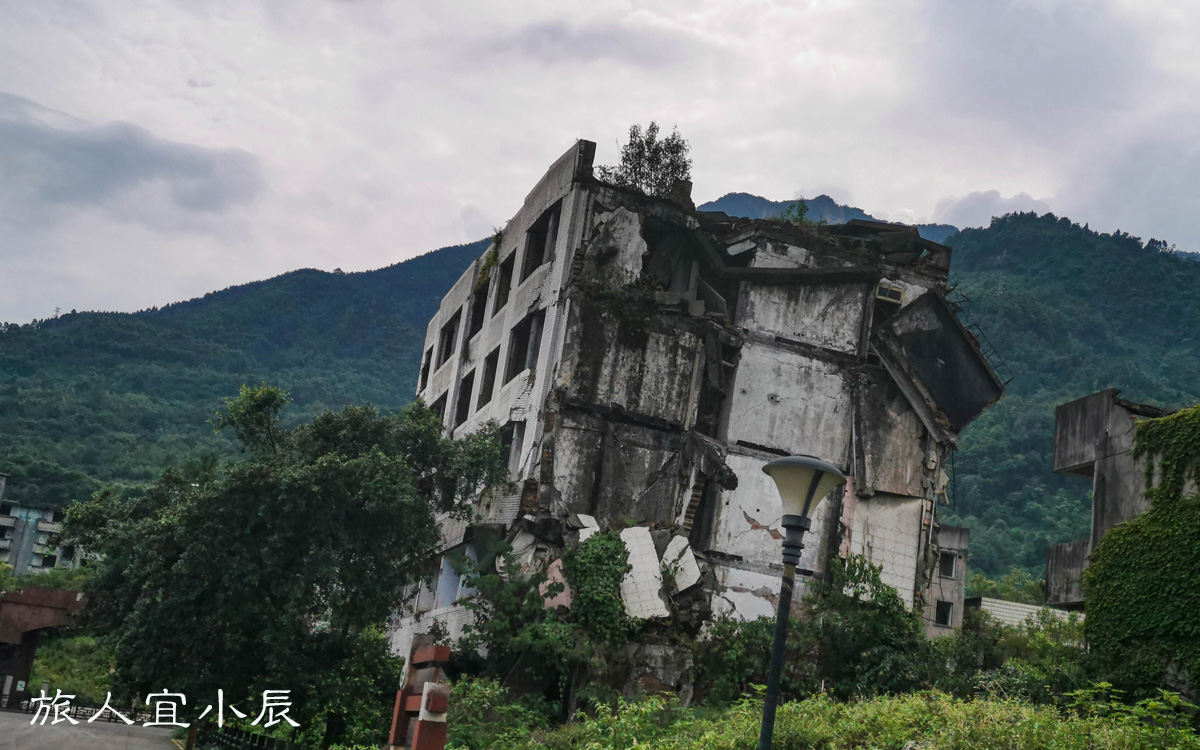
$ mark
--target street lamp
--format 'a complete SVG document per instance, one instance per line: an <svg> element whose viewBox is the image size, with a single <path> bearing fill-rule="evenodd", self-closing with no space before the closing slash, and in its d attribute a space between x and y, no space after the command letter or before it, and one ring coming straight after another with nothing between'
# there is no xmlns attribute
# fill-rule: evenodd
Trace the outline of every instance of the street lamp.
<svg viewBox="0 0 1200 750"><path fill-rule="evenodd" d="M758 750L771 750L775 717L786 645L786 641L796 569L803 547L802 541L804 533L811 527L811 512L818 503L835 488L844 484L846 479L839 469L830 463L811 456L792 456L769 461L762 470L775 481L782 500L782 524L786 531L782 547L784 570L770 661L762 724Z"/></svg>

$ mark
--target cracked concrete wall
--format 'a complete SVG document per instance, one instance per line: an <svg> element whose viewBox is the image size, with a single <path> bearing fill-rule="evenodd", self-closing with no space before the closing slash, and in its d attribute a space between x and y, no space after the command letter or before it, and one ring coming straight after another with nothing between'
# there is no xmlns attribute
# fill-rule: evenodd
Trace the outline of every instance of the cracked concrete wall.
<svg viewBox="0 0 1200 750"><path fill-rule="evenodd" d="M844 466L848 456L850 431L850 389L841 366L779 346L749 342L743 347L733 382L725 438L731 443L742 441L792 454L814 455Z"/></svg>
<svg viewBox="0 0 1200 750"><path fill-rule="evenodd" d="M851 553L862 555L875 564L882 566L881 580L896 590L907 606L912 607L914 602L914 582L921 556L921 540L922 506L926 501L922 497L907 497L878 493L869 499L858 499L851 538Z"/></svg>
<svg viewBox="0 0 1200 750"><path fill-rule="evenodd" d="M858 352L861 330L861 318L869 293L873 292L874 285L861 282L844 283L752 286L744 290L736 323L740 326L784 337L788 339L851 354Z"/></svg>

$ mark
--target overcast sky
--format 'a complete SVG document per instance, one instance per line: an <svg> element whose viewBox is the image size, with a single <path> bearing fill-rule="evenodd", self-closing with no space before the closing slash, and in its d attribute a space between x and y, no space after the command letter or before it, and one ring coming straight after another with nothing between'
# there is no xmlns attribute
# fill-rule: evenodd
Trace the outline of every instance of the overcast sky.
<svg viewBox="0 0 1200 750"><path fill-rule="evenodd" d="M1100 2L921 0L770 2L570 2L363 0L5 0L0 3L0 321L23 322L71 309L137 310L303 267L362 271L486 236L511 215L546 167L579 137L598 142L598 162L613 162L632 122L675 125L691 143L697 203L740 190L779 200L825 193L884 219L978 225L1011 209L1049 210L1105 231L1122 230L1200 251L1200 4L1147 0Z"/></svg>

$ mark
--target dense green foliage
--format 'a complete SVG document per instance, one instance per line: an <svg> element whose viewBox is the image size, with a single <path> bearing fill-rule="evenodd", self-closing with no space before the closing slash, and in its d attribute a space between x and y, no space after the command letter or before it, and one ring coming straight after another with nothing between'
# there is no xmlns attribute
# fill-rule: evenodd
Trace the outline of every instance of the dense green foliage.
<svg viewBox="0 0 1200 750"><path fill-rule="evenodd" d="M417 402L396 416L380 416L373 407L348 407L288 430L279 426L279 413L287 399L277 388L244 386L214 421L236 431L249 457L192 477L170 468L143 493L126 499L107 491L68 510L63 537L101 555L87 584L86 621L105 635L115 654L114 689L132 697L166 685L199 701L222 688L233 703L250 704L263 689L291 689L301 733L331 743L359 731L369 738L378 736L400 669L381 631L441 540L434 512L462 507L477 493L507 479L495 426L454 442L443 437L439 416Z"/></svg>
<svg viewBox="0 0 1200 750"><path fill-rule="evenodd" d="M54 632L41 636L29 683L35 693L41 689L42 684L49 683L48 694L53 696L56 690L77 697L77 702L102 705L110 691L110 681L114 658L111 649L100 639L92 635L79 635L68 632Z"/></svg>
<svg viewBox="0 0 1200 750"><path fill-rule="evenodd" d="M11 474L5 499L35 505L59 506L91 496L101 482L144 483L154 481L164 469L207 452L230 456L238 448L232 434L215 434L207 421L223 398L244 383L268 381L288 390L293 401L286 423L296 425L328 409L369 402L391 411L412 400L427 321L462 270L486 249L486 241L445 249L376 271L346 274L304 270L210 294L205 297L135 314L74 312L28 325L0 325L0 471Z"/></svg>
<svg viewBox="0 0 1200 750"><path fill-rule="evenodd" d="M622 580L631 567L628 562L628 550L617 532L595 533L582 544L567 550L563 557L563 573L572 592L572 608L575 619L591 634L601 641L611 643L625 642L637 625L627 614L620 590Z"/></svg>
<svg viewBox="0 0 1200 750"><path fill-rule="evenodd" d="M1165 683L1176 689L1195 688L1200 669L1200 623L1195 616L1200 609L1200 496L1195 489L1200 473L1200 407L1194 407L1162 419L1141 421L1137 427L1134 455L1145 460L1147 495L1151 508L1134 519L1111 529L1093 552L1084 580L1088 602L1087 634L1096 655L1104 664L1112 682L1143 696Z"/></svg>
<svg viewBox="0 0 1200 750"><path fill-rule="evenodd" d="M928 748L932 750L1140 750L1152 748L1200 749L1200 738L1187 729L1148 723L1137 714L1096 715L1094 711L1064 712L1011 699L990 698L964 701L936 691L839 703L823 695L780 705L776 720L773 747L782 750L872 750L878 748ZM527 726L524 741L510 728L501 741L458 746L476 749L610 750L753 750L757 745L762 713L762 702L748 699L720 712L699 712L682 708L663 698L652 698L634 703L621 703L616 711L585 718L551 731L539 731L536 726Z"/></svg>
<svg viewBox="0 0 1200 750"><path fill-rule="evenodd" d="M1016 214L993 220L989 228L964 230L947 241L954 248L952 280L970 300L966 318L979 324L1013 372L1006 396L965 431L956 460L956 508L951 520L971 528L971 566L994 574L1015 565L1039 572L1046 546L1088 536L1090 518L1087 482L1052 474L1054 406L1111 386L1132 400L1177 407L1200 401L1200 351L1195 333L1200 327L1200 264L1123 233L1100 234L1053 215Z"/></svg>
<svg viewBox="0 0 1200 750"><path fill-rule="evenodd" d="M629 128L629 139L622 149L619 164L612 166L597 165L594 172L598 178L619 186L634 189L649 195L666 197L677 180L691 180L690 144L674 129L666 138L659 139L659 126L652 121L644 131L637 123Z"/></svg>

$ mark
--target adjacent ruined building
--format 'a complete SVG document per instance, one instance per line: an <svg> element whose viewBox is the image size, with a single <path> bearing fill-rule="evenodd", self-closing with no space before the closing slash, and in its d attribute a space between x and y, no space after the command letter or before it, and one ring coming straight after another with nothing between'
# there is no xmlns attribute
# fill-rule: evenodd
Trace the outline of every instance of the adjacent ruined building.
<svg viewBox="0 0 1200 750"><path fill-rule="evenodd" d="M1056 427L1054 457L1054 472L1087 479L1092 484L1092 521L1090 537L1050 547L1047 552L1046 586L1047 604L1061 609L1082 610L1085 603L1080 579L1091 552L1112 527L1136 517L1150 506L1145 494L1145 463L1132 457L1137 420L1166 417L1173 411L1120 398L1118 390L1110 388L1056 407L1055 414Z"/></svg>
<svg viewBox="0 0 1200 750"><path fill-rule="evenodd" d="M862 221L821 228L695 211L686 182L664 200L605 184L592 177L593 143L580 141L553 164L491 246L456 282L429 325L417 394L442 415L447 432L460 436L491 420L501 423L516 493L482 499L469 523L445 519L441 569L392 638L397 652L406 653L414 633L428 631L435 620L455 638L470 618L458 600L470 594L448 560L457 554L480 561L490 540L505 537L524 566L552 565L561 550L600 530L620 529L633 565L621 591L631 616L665 617L671 600L699 619L727 613L740 618L773 617L781 570L780 496L760 467L777 456L809 453L842 467L849 482L817 507L801 567L821 577L834 556L862 554L882 566L884 580L935 629L961 623L962 586L939 578L965 577L965 530L954 532L948 549L956 562L941 568L937 511L947 498L949 460L962 428L1002 395L1003 385L946 295L951 249L920 238L913 227Z"/></svg>

